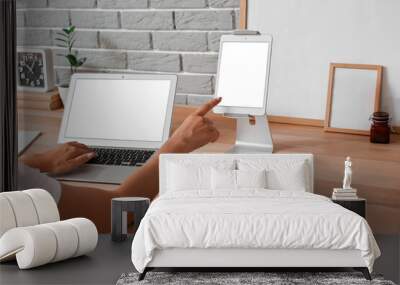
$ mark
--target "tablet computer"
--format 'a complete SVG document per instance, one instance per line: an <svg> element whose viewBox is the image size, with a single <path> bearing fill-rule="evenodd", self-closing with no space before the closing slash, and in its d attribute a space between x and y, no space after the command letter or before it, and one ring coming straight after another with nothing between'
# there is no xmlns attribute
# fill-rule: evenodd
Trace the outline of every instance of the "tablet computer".
<svg viewBox="0 0 400 285"><path fill-rule="evenodd" d="M266 111L270 65L272 42L272 36L268 35L226 35L221 37L217 76L215 94L216 97L222 97L221 103L212 110L216 113L246 115L265 115Z"/></svg>

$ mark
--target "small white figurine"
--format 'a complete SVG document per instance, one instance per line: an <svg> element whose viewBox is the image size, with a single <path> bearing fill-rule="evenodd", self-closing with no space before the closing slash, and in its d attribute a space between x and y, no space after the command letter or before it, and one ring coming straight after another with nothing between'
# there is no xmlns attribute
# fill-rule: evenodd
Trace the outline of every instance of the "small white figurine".
<svg viewBox="0 0 400 285"><path fill-rule="evenodd" d="M345 163L344 177L343 182L343 189L352 189L351 185L352 179L352 162L350 157L347 157Z"/></svg>

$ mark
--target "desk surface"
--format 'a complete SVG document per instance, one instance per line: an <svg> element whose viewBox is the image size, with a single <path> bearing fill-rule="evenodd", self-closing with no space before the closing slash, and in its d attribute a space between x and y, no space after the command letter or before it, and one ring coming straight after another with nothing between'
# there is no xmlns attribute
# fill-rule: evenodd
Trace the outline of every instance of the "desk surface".
<svg viewBox="0 0 400 285"><path fill-rule="evenodd" d="M396 135L391 136L392 143L388 145L378 144L371 144L368 137L354 135L331 133L325 133L322 128L316 127L271 123L271 130L274 142L275 153L313 153L315 169L315 193L330 196L333 188L340 186L343 177L344 161L346 156L351 156L353 161L353 186L358 189L358 195L367 199L367 218L375 233L400 233L400 227L400 180L399 176L400 170L400 136ZM23 130L40 130L42 134L28 149L25 153L31 153L46 150L56 145L58 133L62 116L62 110L50 111L23 108L18 110L19 128ZM235 131L235 121L215 114L207 115L215 121L215 125L220 131L221 135L218 141L201 148L197 152L223 152L229 149L234 141ZM193 107L176 106L174 109L172 129L176 129L188 115L193 111ZM116 186L101 184L91 184L89 185L111 190ZM81 185L86 183L79 183L72 182L70 184Z"/></svg>

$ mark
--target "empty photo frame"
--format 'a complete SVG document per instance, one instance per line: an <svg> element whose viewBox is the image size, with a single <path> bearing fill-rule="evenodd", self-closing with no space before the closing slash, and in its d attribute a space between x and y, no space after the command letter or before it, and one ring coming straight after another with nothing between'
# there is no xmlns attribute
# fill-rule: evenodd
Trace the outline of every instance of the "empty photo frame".
<svg viewBox="0 0 400 285"><path fill-rule="evenodd" d="M369 119L373 112L379 111L381 102L382 66L376 65L354 64L332 63L330 65L329 80L324 130L330 132L336 132L363 135L369 135L370 125Z"/></svg>

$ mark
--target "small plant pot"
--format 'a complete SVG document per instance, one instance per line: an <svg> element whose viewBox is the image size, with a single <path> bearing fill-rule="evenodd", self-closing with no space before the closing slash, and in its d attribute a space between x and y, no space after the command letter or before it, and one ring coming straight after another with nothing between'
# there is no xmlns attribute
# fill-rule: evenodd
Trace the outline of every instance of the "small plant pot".
<svg viewBox="0 0 400 285"><path fill-rule="evenodd" d="M69 87L68 85L59 85L58 88L59 94L62 102L64 106L66 105L68 97Z"/></svg>

